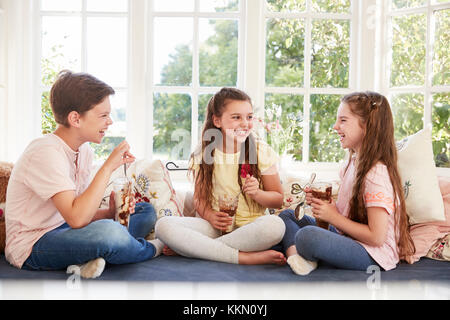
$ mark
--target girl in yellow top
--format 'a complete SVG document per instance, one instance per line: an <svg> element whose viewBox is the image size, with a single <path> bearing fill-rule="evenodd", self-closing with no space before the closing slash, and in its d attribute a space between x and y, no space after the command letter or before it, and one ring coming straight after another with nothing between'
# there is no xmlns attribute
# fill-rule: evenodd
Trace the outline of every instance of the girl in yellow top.
<svg viewBox="0 0 450 320"><path fill-rule="evenodd" d="M195 184L194 200L196 211L200 217L176 217L170 216L159 219L155 228L156 235L168 248L162 252L169 255L172 251L183 256L239 264L286 264L286 259L282 253L269 249L282 239L285 229L283 221L277 216L265 215L265 207L275 208L282 207L283 193L276 165L277 155L265 142L257 141L252 133L253 123L253 109L250 97L242 91L232 88L223 88L209 100L206 119L202 134L202 142L197 151L191 156L190 171L193 175ZM219 210L218 199L221 194L239 198L235 218L234 230L230 233L222 234L232 223L232 218L226 213Z"/></svg>

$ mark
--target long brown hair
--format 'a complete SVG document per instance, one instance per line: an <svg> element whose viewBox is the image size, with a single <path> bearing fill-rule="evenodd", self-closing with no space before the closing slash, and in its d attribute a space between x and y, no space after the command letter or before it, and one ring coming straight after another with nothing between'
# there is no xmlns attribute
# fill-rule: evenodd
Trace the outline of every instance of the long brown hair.
<svg viewBox="0 0 450 320"><path fill-rule="evenodd" d="M188 172L193 175L195 179L195 199L203 199L205 206L210 205L213 197L213 187L212 180L214 168L214 164L213 160L215 147L222 145L222 134L220 129L214 125L213 116L217 117L221 117L227 104L232 101L248 101L252 106L251 98L244 92L238 89L225 87L215 94L209 101L207 106L206 117L202 131L201 142L197 148L191 155L191 165ZM240 176L243 163L249 164L252 175L261 183L261 174L258 167L257 148L257 142L254 135L250 134L241 146L239 165L239 169L236 173L239 185L242 191L242 182ZM193 167L197 164L200 166L196 173ZM247 204L251 201L245 197Z"/></svg>
<svg viewBox="0 0 450 320"><path fill-rule="evenodd" d="M357 157L355 182L353 186L352 195L350 203L349 218L354 221L366 224L368 223L367 213L364 204L364 190L365 178L370 169L379 162L386 165L393 188L394 192L395 216L395 227L397 239L397 244L400 258L404 259L415 252L415 248L409 232L409 225L403 189L400 176L397 165L397 150L394 135L394 125L392 113L388 100L382 95L374 92L367 91L365 92L357 92L346 95L340 101L346 104L350 107L351 112L359 117L361 126L365 131L360 150ZM347 169L354 154L354 150L350 150L350 155Z"/></svg>

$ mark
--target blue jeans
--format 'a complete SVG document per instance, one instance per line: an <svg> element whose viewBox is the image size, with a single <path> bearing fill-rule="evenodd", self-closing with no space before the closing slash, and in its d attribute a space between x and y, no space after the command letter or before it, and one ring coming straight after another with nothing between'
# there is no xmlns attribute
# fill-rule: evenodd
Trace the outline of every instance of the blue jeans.
<svg viewBox="0 0 450 320"><path fill-rule="evenodd" d="M51 270L62 269L74 264L82 264L102 256L108 264L122 264L139 262L152 258L156 251L153 245L144 239L154 227L157 217L154 208L150 203L136 203L135 213L130 216L129 230L112 219L97 220L82 228L73 229L66 223L44 234L34 245L30 255L23 265L22 269L35 270Z"/></svg>
<svg viewBox="0 0 450 320"><path fill-rule="evenodd" d="M289 209L280 213L279 217L285 222L286 230L283 238L280 244L284 253L290 246L295 245L299 255L310 261L320 261L341 269L361 270L366 271L369 266L374 265L378 265L371 257L363 246L356 241L346 236L339 234L334 226L330 225L330 229L326 230L317 226L314 218L310 216L304 215L302 219L297 220L294 215L294 211Z"/></svg>

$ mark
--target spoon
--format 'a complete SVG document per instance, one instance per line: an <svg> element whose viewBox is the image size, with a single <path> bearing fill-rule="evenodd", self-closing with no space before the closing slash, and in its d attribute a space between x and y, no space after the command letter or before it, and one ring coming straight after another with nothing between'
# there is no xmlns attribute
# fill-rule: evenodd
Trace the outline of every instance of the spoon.
<svg viewBox="0 0 450 320"><path fill-rule="evenodd" d="M295 216L297 220L299 219L300 209L304 210L304 208L302 208L305 202L305 200L303 200L297 205L294 211ZM316 173L313 172L310 177L309 182L306 184L304 188L311 185L315 179L316 177ZM304 190L303 193L305 193Z"/></svg>

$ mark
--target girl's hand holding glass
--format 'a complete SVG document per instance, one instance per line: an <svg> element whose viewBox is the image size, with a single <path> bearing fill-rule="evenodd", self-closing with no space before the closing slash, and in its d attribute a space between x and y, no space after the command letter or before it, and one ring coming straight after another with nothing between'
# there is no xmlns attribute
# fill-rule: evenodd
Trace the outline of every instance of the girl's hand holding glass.
<svg viewBox="0 0 450 320"><path fill-rule="evenodd" d="M317 198L313 198L311 194L311 210L313 214L313 216L316 220L319 219L324 222L329 223L333 216L337 214L338 216L339 214L335 202L332 198L331 203Z"/></svg>
<svg viewBox="0 0 450 320"><path fill-rule="evenodd" d="M230 217L228 213L217 211L212 210L207 213L207 214L205 218L214 228L219 230L224 231L228 228L227 227L231 225L233 220L232 217Z"/></svg>

